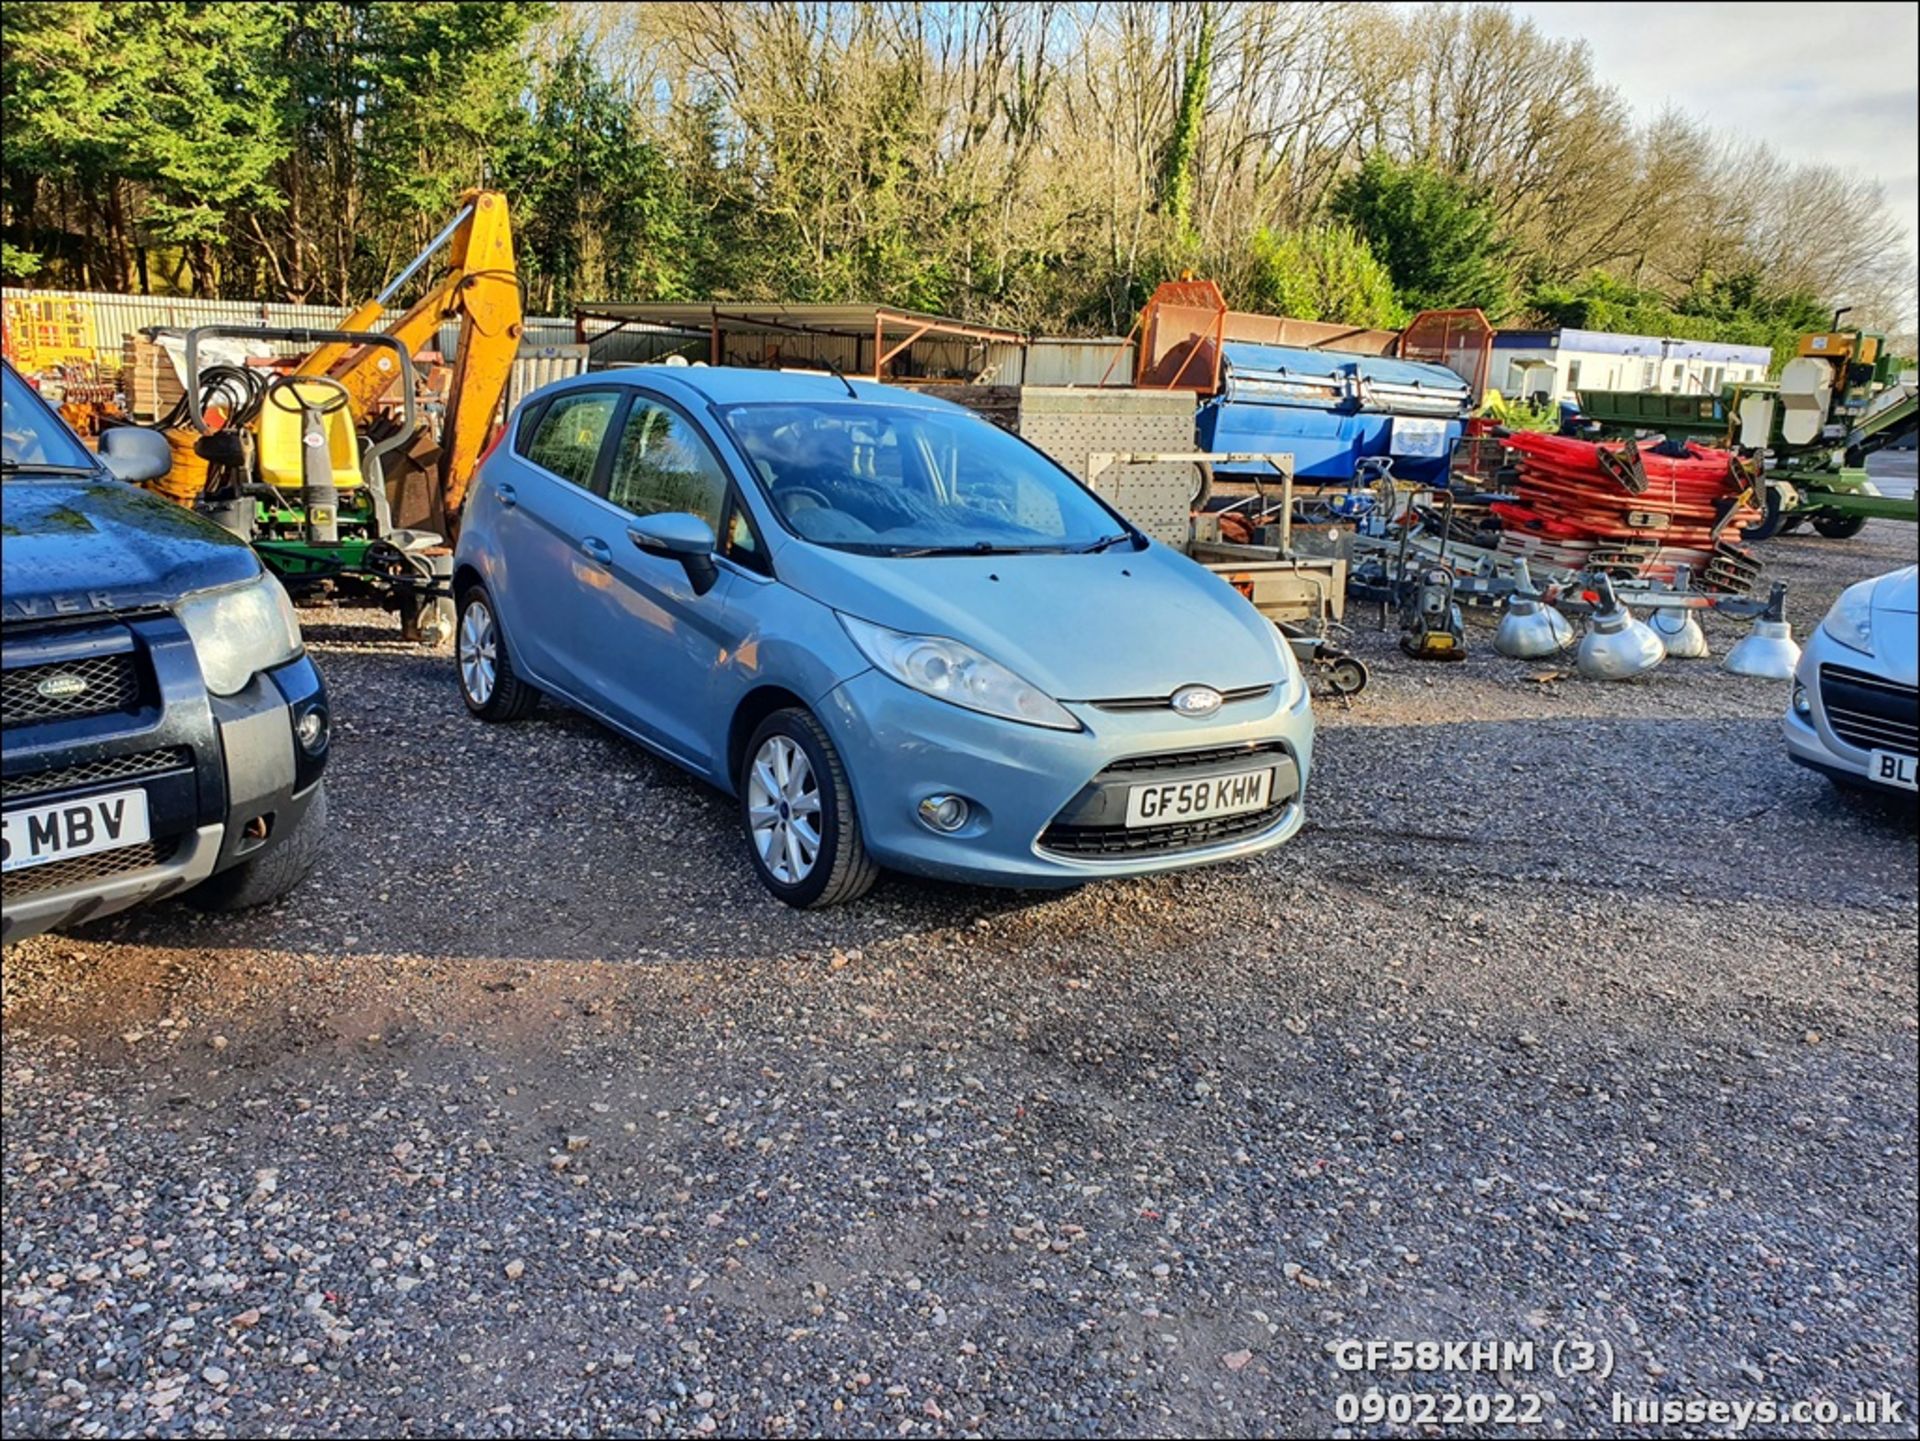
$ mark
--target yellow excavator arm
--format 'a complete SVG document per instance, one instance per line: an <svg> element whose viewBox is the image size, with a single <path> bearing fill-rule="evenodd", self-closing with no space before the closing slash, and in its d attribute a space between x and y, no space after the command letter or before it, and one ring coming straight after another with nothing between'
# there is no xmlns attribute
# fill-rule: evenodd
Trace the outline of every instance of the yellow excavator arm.
<svg viewBox="0 0 1920 1441"><path fill-rule="evenodd" d="M508 206L502 193L473 189L461 195L459 212L437 238L376 298L363 304L339 327L344 330L384 332L402 343L411 355L434 345L442 322L457 318L460 324L453 375L442 427L438 482L449 531L457 528L459 513L509 380L524 324L522 295L514 259ZM374 403L395 383L397 367L392 351L377 346L334 344L319 346L300 363L298 374L328 376L345 386L356 420L364 421ZM439 283L395 321L383 325L387 302L439 249L450 242L449 268Z"/></svg>

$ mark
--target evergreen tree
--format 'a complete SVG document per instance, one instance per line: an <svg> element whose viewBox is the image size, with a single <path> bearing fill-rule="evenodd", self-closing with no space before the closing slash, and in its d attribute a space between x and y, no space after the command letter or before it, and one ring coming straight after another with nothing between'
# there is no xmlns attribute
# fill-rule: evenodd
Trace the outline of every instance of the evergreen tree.
<svg viewBox="0 0 1920 1441"><path fill-rule="evenodd" d="M1353 225L1391 274L1401 302L1411 310L1477 306L1497 322L1511 310L1513 282L1494 214L1471 186L1424 163L1395 161L1383 151L1375 151L1352 173L1336 184L1331 195L1331 213Z"/></svg>

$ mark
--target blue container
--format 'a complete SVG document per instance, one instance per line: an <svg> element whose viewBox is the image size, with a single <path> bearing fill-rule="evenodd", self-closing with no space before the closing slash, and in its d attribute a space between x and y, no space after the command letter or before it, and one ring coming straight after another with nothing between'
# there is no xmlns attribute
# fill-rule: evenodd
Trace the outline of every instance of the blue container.
<svg viewBox="0 0 1920 1441"><path fill-rule="evenodd" d="M1390 456L1396 477L1419 484L1444 485L1470 402L1468 384L1444 367L1389 358L1231 342L1223 347L1223 393L1201 406L1196 419L1197 444L1209 451L1292 452L1297 478L1325 484L1351 482L1362 457ZM1222 474L1258 472L1261 466L1217 465Z"/></svg>

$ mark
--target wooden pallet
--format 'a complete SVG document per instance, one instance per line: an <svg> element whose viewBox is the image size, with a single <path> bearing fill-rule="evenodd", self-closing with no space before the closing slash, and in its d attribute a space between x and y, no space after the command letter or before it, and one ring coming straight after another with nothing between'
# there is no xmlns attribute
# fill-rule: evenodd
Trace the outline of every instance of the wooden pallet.
<svg viewBox="0 0 1920 1441"><path fill-rule="evenodd" d="M126 398L129 415L138 421L149 423L166 414L184 396L184 387L167 352L151 339L135 334L128 334L123 342L120 387Z"/></svg>

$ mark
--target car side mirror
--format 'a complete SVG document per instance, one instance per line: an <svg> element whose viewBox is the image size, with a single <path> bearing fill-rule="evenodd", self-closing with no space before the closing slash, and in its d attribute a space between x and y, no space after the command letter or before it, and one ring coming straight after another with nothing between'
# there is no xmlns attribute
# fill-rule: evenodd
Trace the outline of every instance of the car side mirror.
<svg viewBox="0 0 1920 1441"><path fill-rule="evenodd" d="M99 443L99 454L102 462L113 475L122 481L140 483L160 479L169 473L172 461L172 449L165 436L156 431L136 426L119 426L103 431Z"/></svg>
<svg viewBox="0 0 1920 1441"><path fill-rule="evenodd" d="M642 553L680 562L696 595L704 595L717 583L719 572L713 557L715 538L713 530L704 519L690 513L672 512L637 518L628 527L628 538Z"/></svg>

